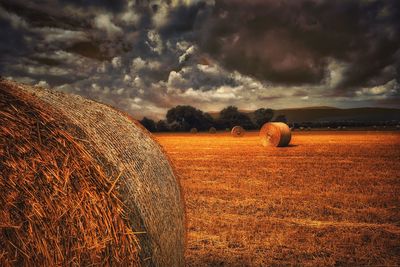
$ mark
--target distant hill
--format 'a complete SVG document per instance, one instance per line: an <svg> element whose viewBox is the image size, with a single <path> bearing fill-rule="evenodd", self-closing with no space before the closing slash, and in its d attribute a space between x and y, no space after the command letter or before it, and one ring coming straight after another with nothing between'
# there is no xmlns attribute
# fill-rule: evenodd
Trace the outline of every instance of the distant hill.
<svg viewBox="0 0 400 267"><path fill-rule="evenodd" d="M294 108L274 110L274 117L281 115L285 115L288 121L297 123L308 122L326 122L345 121L368 122L396 121L400 121L400 109L390 108L380 108L372 107L358 108L342 109L333 107L321 106L316 107ZM253 111L243 110L242 111L250 116L250 118L253 118ZM211 117L217 118L219 114L218 112L210 112Z"/></svg>

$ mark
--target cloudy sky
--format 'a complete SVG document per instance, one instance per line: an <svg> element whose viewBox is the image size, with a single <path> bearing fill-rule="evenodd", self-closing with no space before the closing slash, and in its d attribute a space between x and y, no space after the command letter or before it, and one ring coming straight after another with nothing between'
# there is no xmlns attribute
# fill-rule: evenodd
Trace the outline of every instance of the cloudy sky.
<svg viewBox="0 0 400 267"><path fill-rule="evenodd" d="M242 109L255 109L260 107L281 108L313 106L359 107L364 106L400 107L400 0L341 0L251 0L180 0L160 1L138 0L38 0L34 1L18 0L0 0L0 76L26 83L49 87L61 91L75 93L110 104L126 111L138 118L149 116L156 119L163 117L167 109L179 104L188 104L207 111L216 111L228 105L235 105Z"/></svg>

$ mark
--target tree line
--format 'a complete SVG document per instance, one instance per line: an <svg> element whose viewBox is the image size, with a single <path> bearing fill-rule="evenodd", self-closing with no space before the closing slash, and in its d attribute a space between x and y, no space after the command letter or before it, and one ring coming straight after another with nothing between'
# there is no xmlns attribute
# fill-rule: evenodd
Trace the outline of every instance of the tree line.
<svg viewBox="0 0 400 267"><path fill-rule="evenodd" d="M215 127L218 130L223 130L230 129L235 126L239 125L248 130L259 129L263 124L272 120L274 116L273 110L269 108L261 108L256 110L251 117L245 113L239 111L237 107L233 106L229 106L221 110L217 116L213 117L208 113L207 113L188 105L179 105L172 108L167 111L166 118L157 122L149 118L145 117L139 122L151 132L168 132L166 131L181 132L190 131L190 129L195 128L199 131L208 131L211 127ZM286 118L283 116L279 116L273 121L281 121L286 122Z"/></svg>

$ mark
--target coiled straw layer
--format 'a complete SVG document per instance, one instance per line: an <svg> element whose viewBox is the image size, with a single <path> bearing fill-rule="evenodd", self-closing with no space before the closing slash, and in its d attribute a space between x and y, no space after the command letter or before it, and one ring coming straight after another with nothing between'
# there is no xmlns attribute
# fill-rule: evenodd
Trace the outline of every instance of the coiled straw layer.
<svg viewBox="0 0 400 267"><path fill-rule="evenodd" d="M231 131L231 135L234 137L240 137L244 136L245 132L244 128L243 128L240 126L234 126Z"/></svg>
<svg viewBox="0 0 400 267"><path fill-rule="evenodd" d="M113 265L184 266L185 226L184 206L179 184L168 161L161 148L152 138L150 134L126 116L110 107L77 96L58 93L41 88L22 85L0 79L0 265L40 265L44 266L67 265Z"/></svg>
<svg viewBox="0 0 400 267"><path fill-rule="evenodd" d="M289 145L291 138L291 133L290 129L287 124L280 122L271 122L273 123L268 123L264 124L259 133L260 138L263 145L266 146L283 147Z"/></svg>

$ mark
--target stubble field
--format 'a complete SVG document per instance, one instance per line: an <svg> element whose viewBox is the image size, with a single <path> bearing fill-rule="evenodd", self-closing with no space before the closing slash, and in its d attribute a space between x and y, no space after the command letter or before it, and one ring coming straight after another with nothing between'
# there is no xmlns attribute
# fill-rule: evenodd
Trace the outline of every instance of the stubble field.
<svg viewBox="0 0 400 267"><path fill-rule="evenodd" d="M228 133L208 134L159 134L155 136L171 159L180 178L186 202L188 238L186 256L187 266L254 266L298 264L307 265L400 265L400 132L294 132L290 148L265 148L260 145L257 133L253 132L242 138L233 138Z"/></svg>

